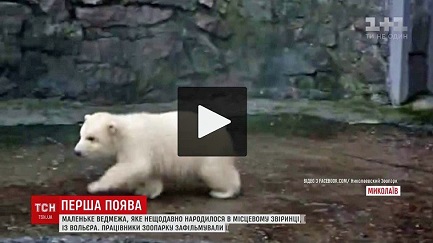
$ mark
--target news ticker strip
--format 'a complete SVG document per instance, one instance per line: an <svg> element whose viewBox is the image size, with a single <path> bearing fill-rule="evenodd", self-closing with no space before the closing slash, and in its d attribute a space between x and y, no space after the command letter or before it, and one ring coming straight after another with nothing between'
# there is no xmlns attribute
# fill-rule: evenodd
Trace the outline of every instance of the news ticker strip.
<svg viewBox="0 0 433 243"><path fill-rule="evenodd" d="M180 215L156 214L147 214L147 198L144 196L52 196L36 195L31 197L31 224L59 224L59 232L78 233L117 232L227 232L229 224L306 224L305 215L301 214L192 214Z"/></svg>
<svg viewBox="0 0 433 243"><path fill-rule="evenodd" d="M229 232L228 227L233 224L306 224L306 216L303 214L172 214L174 215L160 214L132 215L103 215L99 214L79 215L61 214L59 217L59 232L66 233L110 233L114 232L121 233L134 233L143 232L166 233L177 233L212 232L216 233L221 232Z"/></svg>

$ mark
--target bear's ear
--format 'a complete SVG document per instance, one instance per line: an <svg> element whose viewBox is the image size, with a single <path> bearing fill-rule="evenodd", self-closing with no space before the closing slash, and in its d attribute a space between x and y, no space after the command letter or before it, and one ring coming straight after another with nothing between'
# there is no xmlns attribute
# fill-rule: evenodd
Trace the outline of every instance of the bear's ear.
<svg viewBox="0 0 433 243"><path fill-rule="evenodd" d="M115 123L114 122L110 122L108 125L109 132L112 134L115 134L117 131L117 127Z"/></svg>
<svg viewBox="0 0 433 243"><path fill-rule="evenodd" d="M86 114L84 117L84 120L87 120L91 115L90 114Z"/></svg>

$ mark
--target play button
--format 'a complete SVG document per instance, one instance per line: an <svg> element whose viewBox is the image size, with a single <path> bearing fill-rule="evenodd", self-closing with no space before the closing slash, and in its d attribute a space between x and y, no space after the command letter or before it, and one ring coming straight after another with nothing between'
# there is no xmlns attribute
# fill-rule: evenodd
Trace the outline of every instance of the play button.
<svg viewBox="0 0 433 243"><path fill-rule="evenodd" d="M226 126L232 122L228 119L200 105L198 107L198 138L202 138L211 133L221 128Z"/></svg>
<svg viewBox="0 0 433 243"><path fill-rule="evenodd" d="M177 134L178 156L214 156L218 157L223 156L247 156L247 89L244 87L178 87L178 123Z"/></svg>

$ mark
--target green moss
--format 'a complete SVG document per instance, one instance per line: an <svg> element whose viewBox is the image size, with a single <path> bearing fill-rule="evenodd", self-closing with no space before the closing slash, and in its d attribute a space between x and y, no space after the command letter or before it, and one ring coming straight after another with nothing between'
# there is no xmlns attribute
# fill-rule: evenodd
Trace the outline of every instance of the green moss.
<svg viewBox="0 0 433 243"><path fill-rule="evenodd" d="M406 105L398 108L395 108L389 105L388 106L384 106L376 104L368 100L359 98L353 99L341 100L333 104L335 111L340 111L348 114L352 112L357 113L363 114L367 117L371 117L371 119L378 119L384 121L390 121L393 123L402 123L418 125L429 124L433 124L433 113L430 111L415 111L411 109L410 105Z"/></svg>
<svg viewBox="0 0 433 243"><path fill-rule="evenodd" d="M320 72L315 76L316 87L318 90L331 93L333 97L341 98L338 96L341 96L343 87L340 84L337 80L339 80L338 79L335 74L325 73L320 73Z"/></svg>
<svg viewBox="0 0 433 243"><path fill-rule="evenodd" d="M315 84L316 84L313 78L309 76L300 76L302 77L295 78L294 81L295 85L298 89L305 90L310 90L315 88Z"/></svg>
<svg viewBox="0 0 433 243"><path fill-rule="evenodd" d="M1 101L0 104L0 109L17 109L38 110L45 110L52 109L69 108L74 107L72 103L70 102L64 101L57 99L17 99L15 100L11 100Z"/></svg>
<svg viewBox="0 0 433 243"><path fill-rule="evenodd" d="M76 125L58 125L54 126L36 125L32 125L30 126L20 126L4 127L0 127L0 132L3 136L0 136L0 146L3 147L13 146L27 144L34 144L38 145L45 144L52 144L56 142L63 144L73 144L78 140L80 126Z"/></svg>
<svg viewBox="0 0 433 243"><path fill-rule="evenodd" d="M223 1L216 1L216 8L220 14L224 15L227 14L227 9L229 5L229 2Z"/></svg>
<svg viewBox="0 0 433 243"><path fill-rule="evenodd" d="M410 118L413 123L422 124L433 124L433 114L432 112L427 110L423 111L415 111L408 105L398 108L394 109L401 114L402 114Z"/></svg>
<svg viewBox="0 0 433 243"><path fill-rule="evenodd" d="M343 99L339 101L335 104L341 107L348 108L352 108L357 107L361 109L367 109L369 110L377 108L377 105L374 103L368 100L359 98L356 98L352 99Z"/></svg>
<svg viewBox="0 0 433 243"><path fill-rule="evenodd" d="M175 72L172 67L168 64L160 64L158 71L154 74L156 75L151 78L151 83L157 84L157 86L167 87L171 87L175 84L177 80L177 76Z"/></svg>
<svg viewBox="0 0 433 243"><path fill-rule="evenodd" d="M66 26L65 28L64 26L63 32L64 36L69 37L73 36L73 35L76 31L74 27L72 26Z"/></svg>
<svg viewBox="0 0 433 243"><path fill-rule="evenodd" d="M227 7L227 14L226 20L230 28L234 34L230 40L222 44L234 49L243 47L248 46L253 46L257 48L266 48L268 43L270 42L270 38L275 31L274 26L270 23L255 21L242 17L239 12L239 0L232 0Z"/></svg>
<svg viewBox="0 0 433 243"><path fill-rule="evenodd" d="M172 87L176 84L177 80L177 76L174 70L169 64L161 62L158 66L158 69L154 71L150 78L144 71L140 71L136 72L136 91L138 97L148 92L151 87L168 88Z"/></svg>
<svg viewBox="0 0 433 243"><path fill-rule="evenodd" d="M136 72L135 77L136 75L136 91L137 95L144 93L148 90L150 86L150 82L149 81L142 72Z"/></svg>
<svg viewBox="0 0 433 243"><path fill-rule="evenodd" d="M354 74L344 74L342 75L341 75L338 81L338 82L342 87L345 91L347 93L356 96L361 96L366 93L367 88L365 82L362 82L361 79Z"/></svg>
<svg viewBox="0 0 433 243"><path fill-rule="evenodd" d="M261 133L269 133L274 135L283 137L292 136L322 138L329 138L335 136L339 130L347 126L341 123L334 122L311 116L303 115L281 114L283 115L257 115L248 117L248 132L252 134Z"/></svg>

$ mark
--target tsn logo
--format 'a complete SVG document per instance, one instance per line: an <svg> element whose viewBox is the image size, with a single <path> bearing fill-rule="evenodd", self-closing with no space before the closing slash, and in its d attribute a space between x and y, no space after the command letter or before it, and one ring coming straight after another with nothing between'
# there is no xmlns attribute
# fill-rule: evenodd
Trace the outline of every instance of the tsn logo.
<svg viewBox="0 0 433 243"><path fill-rule="evenodd" d="M54 203L36 203L34 204L36 208L36 212L56 212L56 204Z"/></svg>

